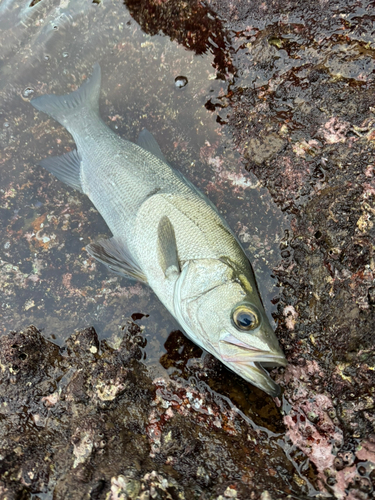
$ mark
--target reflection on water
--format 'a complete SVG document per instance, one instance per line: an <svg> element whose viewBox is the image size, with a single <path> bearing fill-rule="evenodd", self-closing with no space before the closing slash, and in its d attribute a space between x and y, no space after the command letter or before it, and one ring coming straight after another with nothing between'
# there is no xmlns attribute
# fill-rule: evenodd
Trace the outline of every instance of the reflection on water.
<svg viewBox="0 0 375 500"><path fill-rule="evenodd" d="M163 346L171 331L179 327L149 289L143 285L110 275L105 268L92 260L84 250L85 244L111 235L104 222L86 197L62 184L38 166L39 159L64 153L75 147L70 135L52 119L34 110L28 101L33 97L47 93L64 94L76 89L89 74L95 60L101 63L102 73L101 113L105 122L120 135L134 141L145 126L154 134L168 160L210 197L227 219L252 257L267 312L271 315L277 295L270 273L279 260L279 243L287 224L266 192L250 174L244 173L238 156L217 115L207 103L223 102L228 91L231 64L225 51L225 37L220 31L220 22L206 10L201 14L206 16L208 29L215 24L215 41L208 32L189 49L165 36L145 34L120 1L93 2L81 1L60 2L57 6L50 0L35 2L3 2L0 7L1 31L0 97L2 102L0 120L1 166L0 217L1 231L0 258L1 332L25 327L31 322L60 344L74 329L94 325L101 338L110 338L114 343L122 336L121 328L135 312L149 315L139 320L147 339L146 362L159 371L163 370L158 360L166 351ZM129 5L135 18L141 19L134 6ZM206 50L198 49L206 43Z"/></svg>

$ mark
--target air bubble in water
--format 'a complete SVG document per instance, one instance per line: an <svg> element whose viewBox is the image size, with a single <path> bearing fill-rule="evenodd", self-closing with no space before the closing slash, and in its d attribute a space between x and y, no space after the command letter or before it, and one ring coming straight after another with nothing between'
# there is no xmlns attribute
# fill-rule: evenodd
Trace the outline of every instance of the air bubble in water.
<svg viewBox="0 0 375 500"><path fill-rule="evenodd" d="M183 88L187 85L188 81L188 79L184 76L179 76L175 78L175 84L176 88L180 88L179 89Z"/></svg>
<svg viewBox="0 0 375 500"><path fill-rule="evenodd" d="M29 87L27 87L27 89L26 87L22 93L22 95L26 98L31 97L34 92L34 89L33 89Z"/></svg>

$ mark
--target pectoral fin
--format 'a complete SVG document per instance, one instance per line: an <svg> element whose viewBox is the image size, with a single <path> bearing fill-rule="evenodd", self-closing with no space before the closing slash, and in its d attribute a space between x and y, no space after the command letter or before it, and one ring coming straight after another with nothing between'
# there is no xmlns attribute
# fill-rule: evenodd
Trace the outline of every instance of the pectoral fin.
<svg viewBox="0 0 375 500"><path fill-rule="evenodd" d="M168 217L164 216L160 221L158 227L158 241L159 259L159 263L167 279L177 278L180 273L180 265L178 259L177 247L174 229Z"/></svg>
<svg viewBox="0 0 375 500"><path fill-rule="evenodd" d="M108 239L102 239L95 243L90 244L86 246L86 249L89 254L100 262L107 266L111 271L119 275L147 283L147 278L129 253L125 245L119 242L114 238Z"/></svg>

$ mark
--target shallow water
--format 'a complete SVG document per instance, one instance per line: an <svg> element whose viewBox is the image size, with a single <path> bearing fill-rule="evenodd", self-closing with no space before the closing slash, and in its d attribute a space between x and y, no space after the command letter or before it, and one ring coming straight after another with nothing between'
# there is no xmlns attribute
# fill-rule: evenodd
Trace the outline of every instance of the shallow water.
<svg viewBox="0 0 375 500"><path fill-rule="evenodd" d="M45 336L61 344L74 329L93 325L101 338L106 338L115 344L121 337L123 325L135 314L139 324L143 325L146 338L145 361L157 373L165 373L158 359L168 350L163 346L168 337L178 326L147 287L109 274L106 269L89 258L84 249L85 245L110 234L104 222L86 197L65 186L39 167L38 160L49 156L62 154L75 147L72 138L64 129L46 115L36 112L28 101L33 97L47 93L65 94L77 88L90 73L93 63L98 61L102 69L101 113L105 122L121 136L136 141L139 132L145 127L154 134L168 160L198 186L218 207L243 243L254 266L266 310L271 320L278 294L271 273L280 260L279 244L289 223L254 176L244 170L225 127L225 108L215 108L214 102L222 105L233 80L231 64L223 57L219 65L217 44L211 39L207 46L189 50L166 36L145 34L120 1L93 3L82 1L60 2L43 1L22 3L6 2L0 6L1 29L0 110L1 179L0 204L1 209L0 258L1 328L3 332L33 324L43 330ZM174 81L181 75L189 81L183 89Z"/></svg>

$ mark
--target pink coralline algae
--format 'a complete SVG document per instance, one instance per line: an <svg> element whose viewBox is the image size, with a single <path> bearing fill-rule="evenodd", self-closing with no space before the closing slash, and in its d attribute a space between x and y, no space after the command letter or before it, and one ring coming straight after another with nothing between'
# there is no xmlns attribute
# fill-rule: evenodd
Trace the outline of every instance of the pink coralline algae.
<svg viewBox="0 0 375 500"><path fill-rule="evenodd" d="M293 306L286 306L283 311L283 314L286 319L285 320L286 325L289 330L294 330L295 325L298 314Z"/></svg>
<svg viewBox="0 0 375 500"><path fill-rule="evenodd" d="M347 140L346 135L350 128L350 123L345 121L340 120L336 117L332 117L329 121L324 124L319 130L320 133L328 144L333 144L341 142L346 142Z"/></svg>
<svg viewBox="0 0 375 500"><path fill-rule="evenodd" d="M296 143L293 145L293 149L294 153L298 156L305 157L307 153L308 154L314 155L318 153L319 147L319 143L315 140L311 140L307 141L303 140L303 141Z"/></svg>
<svg viewBox="0 0 375 500"><path fill-rule="evenodd" d="M304 159L300 157L295 159L286 156L282 156L277 160L279 168L283 173L277 181L278 195L277 195L284 204L292 202L295 203L303 193L311 175L311 165ZM286 197L288 197L288 201L287 203Z"/></svg>
<svg viewBox="0 0 375 500"><path fill-rule="evenodd" d="M186 417L194 413L194 420L209 428L222 429L233 436L237 434L235 423L236 418L238 418L236 411L230 408L226 408L226 411L213 401L209 401L210 397L205 391L201 392L197 389L190 386L185 386L175 381L167 381L162 378L158 378L153 382L156 387L156 396L152 404L154 407L149 416L149 424L147 427L147 434L151 447L150 456L153 457L160 452L162 433L166 422L172 418L176 413Z"/></svg>
<svg viewBox="0 0 375 500"><path fill-rule="evenodd" d="M325 374L316 361L309 361L303 366L288 365L282 377L288 388L285 394L284 408L286 402L292 406L283 419L287 429L287 436L297 448L301 450L316 467L318 480L318 486L321 491L327 493L333 493L335 498L342 499L357 498L353 492L347 490L360 480L356 462L361 461L365 462L369 471L375 469L375 436L362 441L353 452L349 451L343 451L344 439L343 431L339 428L333 401L329 394L318 393L311 387L314 380L325 378Z"/></svg>

